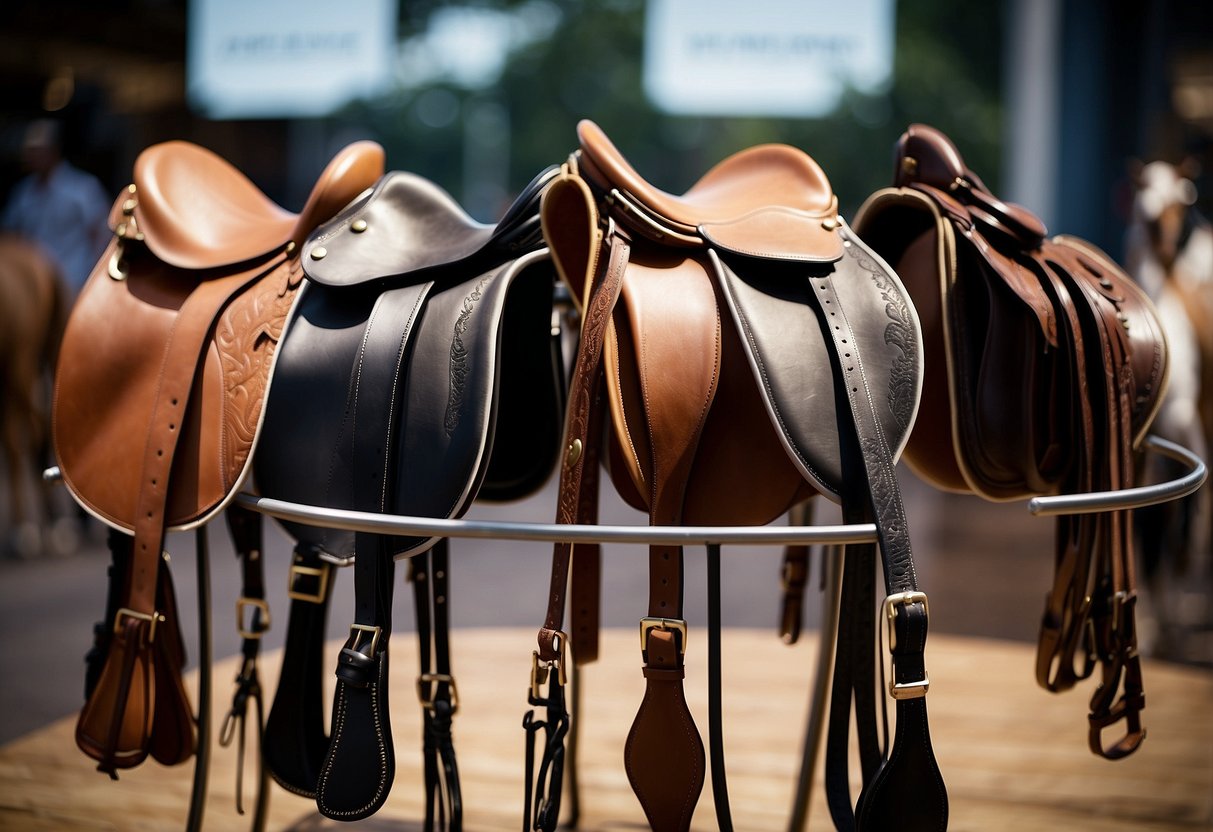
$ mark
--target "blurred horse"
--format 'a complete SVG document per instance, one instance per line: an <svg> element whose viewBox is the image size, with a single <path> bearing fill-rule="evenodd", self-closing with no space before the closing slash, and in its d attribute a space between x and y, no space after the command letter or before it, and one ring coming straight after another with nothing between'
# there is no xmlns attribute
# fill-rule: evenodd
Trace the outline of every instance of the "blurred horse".
<svg viewBox="0 0 1213 832"><path fill-rule="evenodd" d="M1189 164L1177 167L1164 162L1151 162L1134 170L1136 188L1132 220L1127 234L1126 267L1155 302L1163 323L1172 356L1169 389L1153 428L1155 433L1184 445L1207 461L1213 442L1213 229L1194 207L1197 195ZM1153 596L1151 604L1158 628L1155 653L1167 653L1174 657L1213 661L1213 635L1205 639L1197 657L1182 645L1191 629L1213 625L1213 495L1207 487L1186 500L1138 512L1138 527L1145 583ZM1144 475L1155 481L1175 473L1165 460L1151 459Z"/></svg>
<svg viewBox="0 0 1213 832"><path fill-rule="evenodd" d="M65 286L51 259L34 244L14 235L0 235L0 443L6 465L10 529L1 543L14 546L28 554L38 545L38 526L49 524L53 518L51 490L42 480L41 469L51 461L49 419L49 381L65 323L68 300ZM40 507L40 517L30 514L27 497L31 476ZM14 532L24 537L19 542Z"/></svg>

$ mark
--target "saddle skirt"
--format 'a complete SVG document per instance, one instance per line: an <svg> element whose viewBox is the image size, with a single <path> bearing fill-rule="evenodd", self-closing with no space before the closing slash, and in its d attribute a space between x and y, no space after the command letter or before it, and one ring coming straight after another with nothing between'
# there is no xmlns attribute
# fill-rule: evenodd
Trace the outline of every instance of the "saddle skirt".
<svg viewBox="0 0 1213 832"><path fill-rule="evenodd" d="M266 437L256 463L256 483L262 495L326 507L446 518L462 516L474 499L518 500L541 486L551 472L558 447L562 395L552 352L552 272L539 230L536 206L547 176L537 177L499 225L483 225L472 220L455 201L433 183L412 174L394 171L315 233L304 247L306 286L282 347L266 419ZM381 500L367 505L356 498L356 444L376 443L397 448L394 457L383 460ZM341 558L354 555L354 533L284 522L290 534ZM426 549L434 540L397 539L397 557Z"/></svg>

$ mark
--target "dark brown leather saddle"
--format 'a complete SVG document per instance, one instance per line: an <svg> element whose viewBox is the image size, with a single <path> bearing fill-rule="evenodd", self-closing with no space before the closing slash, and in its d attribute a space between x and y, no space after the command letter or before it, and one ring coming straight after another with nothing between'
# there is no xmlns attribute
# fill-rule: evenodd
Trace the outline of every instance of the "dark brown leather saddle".
<svg viewBox="0 0 1213 832"><path fill-rule="evenodd" d="M548 478L558 453L564 394L558 334L553 332L554 276L537 219L540 194L556 172L552 169L535 178L496 225L475 223L441 188L418 176L394 171L311 236L303 248L305 290L281 346L256 465L256 483L263 496L334 508L438 518L460 517L475 499L511 500L530 494ZM351 821L375 813L387 797L395 771L387 691L394 560L407 557L416 596L421 663L417 689L424 711L427 829L437 822L461 829L461 800L450 723L458 701L447 645L448 567L445 540L364 534L285 523L298 542L291 574L292 612L282 675L265 734L272 775L289 791L314 797L324 816ZM321 684L324 620L333 558L354 557L356 618L340 656L330 732L324 726Z"/></svg>
<svg viewBox="0 0 1213 832"><path fill-rule="evenodd" d="M135 162L133 182L118 198L110 217L114 236L73 308L61 349L55 381L53 436L63 480L78 503L115 530L106 620L99 628L86 679L86 702L76 729L77 744L108 774L138 765L149 754L164 764L181 763L195 752L195 723L181 678L184 655L166 559L162 555L166 531L199 527L219 512L244 480L259 432L263 401L282 328L301 278L298 251L309 232L382 175L383 151L366 141L347 147L326 167L299 216L279 208L233 167L205 149L182 141L148 147ZM201 713L198 730L207 731L207 713ZM252 599L248 605L264 610L264 600Z"/></svg>
<svg viewBox="0 0 1213 832"><path fill-rule="evenodd" d="M682 197L662 192L640 178L597 126L585 120L579 126L580 148L544 197L541 219L554 262L582 310L581 340L571 383L557 522L595 521L599 459L606 459L613 484L628 503L648 513L652 525L768 523L815 491L841 502L847 522L874 522L879 533L894 670L890 692L897 702L897 734L883 751L876 735L875 545L855 546L847 550L846 617L839 643L827 782L832 812L843 827L937 829L946 825L947 797L930 745L926 716L927 597L917 588L906 522L893 467L912 424L921 382L922 351L916 316L896 275L838 217L836 199L820 166L797 148L769 145L747 149L718 164ZM682 695L686 639L681 546L651 547L649 606L640 626L646 692L625 746L627 775L653 829L687 830L706 775L703 743ZM547 708L547 738L528 823L537 829L554 830L560 809L566 649L579 664L595 657L597 547L560 545L555 549L549 606L533 668L531 704ZM856 811L852 806L846 774L851 702L855 702L865 786ZM722 746L713 731L711 756L718 822L729 830ZM719 668L711 668L710 692L718 705ZM572 607L571 639L563 633L566 602Z"/></svg>
<svg viewBox="0 0 1213 832"><path fill-rule="evenodd" d="M1015 500L1037 495L1113 490L1134 485L1134 452L1161 403L1167 376L1167 346L1157 315L1145 295L1108 256L1083 240L1064 236L1049 238L1041 221L1024 208L1000 201L964 163L954 144L937 129L913 124L896 144L895 187L872 194L856 217L855 228L900 274L923 321L927 371L919 417L906 449L905 460L922 478L944 490L976 494L990 500ZM1139 716L1144 703L1134 624L1134 572L1129 511L1061 517L1058 522L1055 579L1042 621L1036 671L1038 682L1052 692L1068 689L1100 667L1101 681L1091 700L1089 744L1093 752L1113 759L1133 752L1145 736ZM1123 720L1127 731L1117 742L1104 744L1102 730Z"/></svg>

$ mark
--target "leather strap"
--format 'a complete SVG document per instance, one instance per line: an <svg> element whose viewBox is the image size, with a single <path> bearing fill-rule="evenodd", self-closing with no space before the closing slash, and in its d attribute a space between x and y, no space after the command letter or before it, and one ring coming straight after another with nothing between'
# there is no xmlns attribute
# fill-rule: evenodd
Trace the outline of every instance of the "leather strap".
<svg viewBox="0 0 1213 832"><path fill-rule="evenodd" d="M261 514L231 504L224 513L241 568L241 595L237 602L237 627L241 637L241 668L237 676L231 707L220 730L219 743L225 748L238 736L236 787L236 805L238 814L244 814L243 789L248 707L251 700L254 707L258 751L255 757L257 790L254 812L254 829L263 827L268 805L269 772L265 764L263 725L264 721L262 690L257 665L262 637L270 628L269 609L265 599L262 522Z"/></svg>
<svg viewBox="0 0 1213 832"><path fill-rule="evenodd" d="M925 704L927 679L923 657L927 626L926 597L918 592L907 525L893 466L893 455L877 422L863 363L843 301L835 289L831 272L809 277L823 329L830 334L834 360L844 481L842 494L844 518L854 513L871 516L876 526L886 593L885 609L891 617L894 642L892 650L897 707L897 727L891 752L865 787L856 811L856 829L880 829L896 827L920 830L947 828L948 808L946 790L930 745ZM866 618L869 606L849 607L845 596L843 609Z"/></svg>
<svg viewBox="0 0 1213 832"><path fill-rule="evenodd" d="M710 763L713 796L719 832L732 832L733 826L727 784L723 736L722 672L721 651L721 589L720 544L707 544L708 599L709 731Z"/></svg>
<svg viewBox="0 0 1213 832"><path fill-rule="evenodd" d="M422 723L425 803L425 829L429 832L436 829L462 830L462 798L452 734L452 721L458 705L455 681L451 671L449 633L449 544L447 538L440 538L431 549L410 559L409 580L413 585L419 650L420 673L417 684L423 715Z"/></svg>
<svg viewBox="0 0 1213 832"><path fill-rule="evenodd" d="M588 476L596 488L598 453L587 454L582 451L600 441L601 429L591 433L601 389L602 353L606 330L621 290L623 273L631 249L627 239L613 230L606 260L586 266L589 283L582 308L582 330L571 380L565 430L566 452L561 465L556 522L565 525L575 522L586 504L582 497L583 478ZM566 591L573 551L571 543L554 544L548 605L543 627L538 631L529 705L547 707L548 719L538 723L531 711L523 718L527 734L527 772L524 823L548 832L556 827L561 799L564 748L563 740L569 726L563 686L565 637L563 631ZM538 777L532 780L533 736L541 726L548 735ZM546 677L549 695L542 697L539 691ZM592 457L595 467L588 468Z"/></svg>
<svg viewBox="0 0 1213 832"><path fill-rule="evenodd" d="M335 577L333 566L321 558L321 550L315 546L300 544L294 549L287 592L291 600L283 657L276 694L265 726L263 748L266 764L274 780L288 792L315 800L317 782L329 745L323 706L323 653L328 614Z"/></svg>
<svg viewBox="0 0 1213 832"><path fill-rule="evenodd" d="M602 352L607 326L621 290L623 273L629 256L630 242L615 230L608 245L609 258L601 275L596 276L584 309L580 344L570 385L570 395L565 434L567 451L561 466L556 523L567 525L576 522L581 504L582 482L587 470L587 455L581 451L597 438L589 433L596 387L602 370ZM558 543L554 547L548 607L544 623L538 634L538 661L555 665L561 658L559 641L562 637L566 594L572 553L572 544Z"/></svg>
<svg viewBox="0 0 1213 832"><path fill-rule="evenodd" d="M357 820L373 814L387 798L395 770L388 701L388 659L395 560L389 537L361 532L355 535L355 622L339 657L329 753L322 767L317 790L317 804L322 815L339 820ZM397 427L408 348L432 282L386 290L379 297L369 318L359 356L352 418L356 437L353 464L356 504L386 512L392 504L390 492L396 458Z"/></svg>
<svg viewBox="0 0 1213 832"><path fill-rule="evenodd" d="M1120 759L1134 752L1146 737L1139 715L1145 704L1135 626L1135 568L1131 545L1131 514L1126 511L1112 511L1099 516L1100 530L1096 538L1102 544L1095 550L1096 572L1091 611L1093 647L1101 668L1101 681L1091 698L1089 745L1093 753L1109 759ZM1114 297L1105 294L1109 287L1097 284L1095 278L1078 262L1071 263L1065 274L1085 300L1091 320L1086 332L1095 331L1102 353L1102 387L1105 419L1102 447L1108 448L1107 459L1097 468L1103 476L1096 481L1099 488L1118 489L1133 484L1132 411L1131 392L1134 386L1126 317L1112 314ZM1107 745L1102 739L1103 730L1123 720L1126 724L1124 736Z"/></svg>
<svg viewBox="0 0 1213 832"><path fill-rule="evenodd" d="M805 592L810 573L810 547L804 543L785 546L781 571L782 600L778 628L778 634L785 644L795 644L799 639L802 626ZM807 501L794 507L789 513L789 524L795 526L806 526L812 523L812 503Z"/></svg>

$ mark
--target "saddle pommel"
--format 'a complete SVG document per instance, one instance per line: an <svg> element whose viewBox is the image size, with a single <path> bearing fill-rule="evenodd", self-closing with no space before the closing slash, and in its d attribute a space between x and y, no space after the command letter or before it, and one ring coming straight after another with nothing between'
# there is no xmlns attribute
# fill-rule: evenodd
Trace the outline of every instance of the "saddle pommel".
<svg viewBox="0 0 1213 832"><path fill-rule="evenodd" d="M284 248L289 241L298 246L312 229L370 186L382 175L384 160L382 147L373 142L358 142L344 149L329 165L316 183L302 214L297 215L278 206L234 166L207 149L184 141L172 141L150 146L137 157L134 170L134 183L120 201L127 223L134 222L148 248L165 263L184 269L218 268L260 258ZM115 232L122 238L123 225L116 225Z"/></svg>
<svg viewBox="0 0 1213 832"><path fill-rule="evenodd" d="M769 144L747 148L719 162L680 197L656 188L641 177L596 124L585 119L578 124L580 147L580 172L604 197L621 208L619 219L641 235L665 245L696 247L708 243L736 254L766 259L825 263L838 261L843 255L837 200L821 167L803 151L787 145Z"/></svg>

